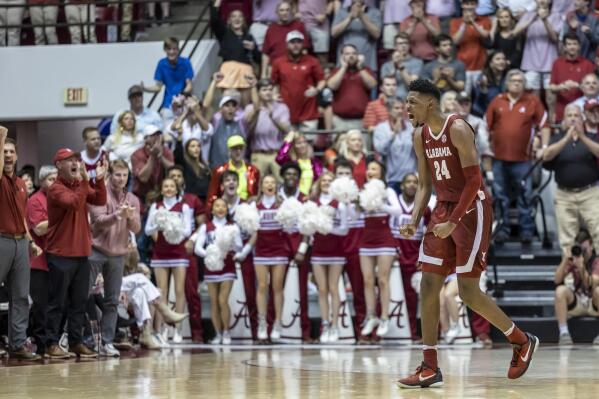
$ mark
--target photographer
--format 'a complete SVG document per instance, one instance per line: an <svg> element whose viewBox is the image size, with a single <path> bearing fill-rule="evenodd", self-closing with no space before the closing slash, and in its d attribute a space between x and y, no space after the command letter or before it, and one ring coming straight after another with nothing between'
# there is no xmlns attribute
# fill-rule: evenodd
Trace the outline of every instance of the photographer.
<svg viewBox="0 0 599 399"><path fill-rule="evenodd" d="M580 230L575 240L575 244L570 249L571 256L563 258L555 273L554 280L556 285L554 306L559 329L559 345L565 345L573 344L568 328L567 316L590 316L599 317L599 258L594 250L590 234L585 230ZM599 344L599 335L594 339L593 344Z"/></svg>

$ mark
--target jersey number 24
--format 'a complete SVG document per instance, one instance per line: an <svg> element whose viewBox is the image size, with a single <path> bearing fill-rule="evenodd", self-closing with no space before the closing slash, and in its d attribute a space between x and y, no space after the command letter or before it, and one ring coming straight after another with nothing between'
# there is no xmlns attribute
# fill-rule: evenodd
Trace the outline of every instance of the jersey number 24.
<svg viewBox="0 0 599 399"><path fill-rule="evenodd" d="M445 179L447 180L451 179L451 176L447 167L445 159L440 162L436 160L434 162L435 172L435 176L438 181Z"/></svg>

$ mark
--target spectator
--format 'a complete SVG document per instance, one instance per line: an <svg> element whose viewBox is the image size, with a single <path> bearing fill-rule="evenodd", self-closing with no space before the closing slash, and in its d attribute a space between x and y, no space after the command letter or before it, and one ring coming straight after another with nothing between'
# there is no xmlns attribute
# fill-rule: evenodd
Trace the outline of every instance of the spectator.
<svg viewBox="0 0 599 399"><path fill-rule="evenodd" d="M556 94L555 121L560 122L563 116L564 108L566 105L580 97L583 93L579 88L580 82L585 75L594 71L594 64L580 55L580 42L575 33L570 33L563 37L564 55L558 58L553 64L549 89Z"/></svg>
<svg viewBox="0 0 599 399"><path fill-rule="evenodd" d="M133 111L125 111L119 115L117 122L118 122L118 126L114 132L107 137L103 145L103 149L108 155L110 161L118 160L122 160L130 164L132 155L134 152L143 146L143 134L137 133L135 116ZM146 125L146 127L153 125Z"/></svg>
<svg viewBox="0 0 599 399"><path fill-rule="evenodd" d="M82 133L82 137L85 144L85 148L80 155L92 183L95 183L95 169L101 164L104 159L108 157L104 150L101 148L102 143L99 131L94 127L85 127Z"/></svg>
<svg viewBox="0 0 599 399"><path fill-rule="evenodd" d="M495 155L493 162L493 173L494 177L493 190L498 203L497 218L504 220L500 231L496 234L495 241L501 243L507 240L509 233L509 202L508 193L512 182L521 182L530 168L532 132L542 130L542 143L547 144L549 135L549 129L547 125L547 114L539 98L534 95L524 91L524 73L518 70L510 70L506 77L507 92L499 95L492 100L485 115L489 130L492 148ZM531 197L532 183L529 177L523 186L523 195L518 194L517 203L519 217L520 239L523 244L527 244L531 242L534 231L534 225L528 204Z"/></svg>
<svg viewBox="0 0 599 399"><path fill-rule="evenodd" d="M328 56L330 45L330 17L333 13L333 8L334 2L331 0L316 0L300 1L296 0L294 1L297 12L296 16L301 20L309 34L313 47L314 52L320 61L321 65L325 65L328 60Z"/></svg>
<svg viewBox="0 0 599 399"><path fill-rule="evenodd" d="M183 200L179 194L179 190L174 180L167 177L160 182L160 194L158 201L151 205L145 227L145 234L153 238L154 248L150 265L154 270L157 286L163 294L163 302L168 304L171 276L174 280L175 306L175 311L180 314L184 311L186 303L185 298L185 280L187 269L189 265L189 259L185 247L185 243L192 234L193 212ZM176 214L181 221L182 239L179 243L174 243L166 239L156 222L156 213L158 209L165 209L169 212ZM162 319L155 323L160 326L157 338L162 340L162 345L166 344L167 330L162 328ZM172 339L173 343L180 343L182 339L180 322L175 327L175 331Z"/></svg>
<svg viewBox="0 0 599 399"><path fill-rule="evenodd" d="M29 172L24 170L20 170L17 174L18 177L22 179L24 184L25 184L26 189L27 197L29 197L34 193L35 189L33 178L29 173Z"/></svg>
<svg viewBox="0 0 599 399"><path fill-rule="evenodd" d="M205 201L210 181L210 167L202 160L202 147L199 140L194 138L188 140L184 146L180 135L177 140L174 152L174 159L176 164L181 166L183 170L185 192L193 194Z"/></svg>
<svg viewBox="0 0 599 399"><path fill-rule="evenodd" d="M224 79L220 81L218 87L222 88L249 89L250 86L246 78L248 76L254 76L254 72L259 68L260 58L260 53L253 37L248 31L244 15L240 10L234 10L230 12L226 24L223 23L219 16L219 10L222 0L215 0L213 7L211 7L211 25L214 33L219 42L220 46L219 54L223 61L219 70L223 75Z"/></svg>
<svg viewBox="0 0 599 399"><path fill-rule="evenodd" d="M69 25L69 31L71 40L71 44L82 44L82 29L83 31L83 38L86 43L97 43L95 29L96 9L95 0L68 0L64 8L66 21Z"/></svg>
<svg viewBox="0 0 599 399"><path fill-rule="evenodd" d="M591 99L583 106L584 114L584 127L586 132L595 132L599 134L599 114L595 111L599 111L596 106L597 103L599 103L599 99Z"/></svg>
<svg viewBox="0 0 599 399"><path fill-rule="evenodd" d="M189 94L192 90L192 80L194 75L190 60L179 55L179 42L175 37L170 37L164 40L163 47L166 57L158 61L154 76L155 84L150 86L144 86L143 80L141 83L142 90L148 92L159 93L163 85L165 87L164 98L161 106L168 110L170 107L172 98L181 93Z"/></svg>
<svg viewBox="0 0 599 399"><path fill-rule="evenodd" d="M449 32L449 27L450 21L456 13L456 7L457 1L435 0L427 0L426 3L426 14L438 17L440 22L442 32L445 33Z"/></svg>
<svg viewBox="0 0 599 399"><path fill-rule="evenodd" d="M364 66L364 56L357 53L357 48L351 44L345 44L342 49L341 54L340 67L333 70L330 77L327 82L327 86L334 92L332 105L333 109L333 129L340 130L360 129L362 124L362 117L370 98L370 92L375 88L377 84L375 76L372 70Z"/></svg>
<svg viewBox="0 0 599 399"><path fill-rule="evenodd" d="M446 115L454 114L457 110L457 93L454 91L447 91L441 96L440 101L440 111Z"/></svg>
<svg viewBox="0 0 599 399"><path fill-rule="evenodd" d="M243 129L242 120L237 114L238 106L238 101L235 97L229 96L224 96L221 100L219 104L220 111L215 114L213 118L213 122L215 127L213 136L210 145L210 151L208 159L210 167L214 168L226 162L228 151L227 143L229 138L235 136L245 137L245 130Z"/></svg>
<svg viewBox="0 0 599 399"><path fill-rule="evenodd" d="M0 125L0 166L2 170L0 177L0 201L3 205L0 220L0 251L2 255L0 259L0 284L5 283L8 291L10 304L8 332L11 357L32 360L40 359L40 355L35 355L26 347L29 306L28 298L30 273L29 258L30 252L33 257L41 256L42 249L33 241L25 222L27 198L23 181L14 173L17 160L17 149L15 141L7 137L8 130Z"/></svg>
<svg viewBox="0 0 599 399"><path fill-rule="evenodd" d="M301 193L306 196L310 195L312 185L319 177L323 171L322 165L316 156L314 156L313 149L306 139L301 133L294 131L290 131L285 138L283 145L280 149L275 161L281 166L290 162L296 162L301 170L299 188Z"/></svg>
<svg viewBox="0 0 599 399"><path fill-rule="evenodd" d="M450 33L454 42L457 47L457 53L456 58L464 62L466 69L466 81L464 90L470 94L473 82L476 81L484 65L486 54L484 46L485 41L489 38L489 32L491 28L491 22L487 16L478 16L475 11L477 4L477 0L461 0L462 17L452 19L450 26Z"/></svg>
<svg viewBox="0 0 599 399"><path fill-rule="evenodd" d="M381 0L380 8L383 18L383 38L382 42L384 50L393 50L395 46L395 38L401 28L399 24L410 16L410 7L405 2L401 2L390 0Z"/></svg>
<svg viewBox="0 0 599 399"><path fill-rule="evenodd" d="M322 68L316 58L303 52L303 45L304 35L298 31L290 31L286 37L288 56L278 58L272 62L272 81L278 86L282 101L289 107L291 124L296 128L310 130L317 130L319 116L316 96L324 89L326 84Z"/></svg>
<svg viewBox="0 0 599 399"><path fill-rule="evenodd" d="M488 56L482 72L478 80L474 83L473 90L474 103L473 108L473 113L479 116L483 116L489 104L496 96L504 91L505 83L505 79L508 69L508 62L505 53L500 50L491 52Z"/></svg>
<svg viewBox="0 0 599 399"><path fill-rule="evenodd" d="M16 26L22 24L24 11L25 11L25 0L4 0L0 6L0 47L11 46L19 46L20 42L21 28L2 28L7 25ZM2 7L5 5L13 7ZM22 7L18 6L22 4Z"/></svg>
<svg viewBox="0 0 599 399"><path fill-rule="evenodd" d="M573 342L569 332L567 320L569 316L587 316L599 317L599 275L599 261L596 250L593 250L594 243L589 233L581 229L577 234L575 242L568 250L571 256L563 258L554 275L554 282L556 286L554 307L559 330L559 345L571 345ZM599 334L594 339L593 344L599 344Z"/></svg>
<svg viewBox="0 0 599 399"><path fill-rule="evenodd" d="M102 274L104 291L102 307L101 328L102 344L100 348L100 355L110 357L120 357L120 352L114 347L113 342L117 326L117 309L122 282L125 260L128 251L130 232L136 234L141 230L140 215L140 206L138 198L126 191L129 175L129 167L124 161L118 160L111 163L108 174L107 197L105 205L89 207L92 236L92 252L88 259L91 266L91 281L96 281L98 274Z"/></svg>
<svg viewBox="0 0 599 399"><path fill-rule="evenodd" d="M30 263L31 267L30 276L30 287L29 294L32 300L29 329L37 348L36 351L38 355L43 355L45 351L45 331L48 296L48 266L44 254L37 256L30 256ZM48 227L47 191L57 178L57 169L53 166L45 165L40 168L39 175L40 189L27 201L26 216L27 226L36 245L44 251L46 248L46 236Z"/></svg>
<svg viewBox="0 0 599 399"><path fill-rule="evenodd" d="M436 58L435 48L432 39L441 33L438 16L428 15L425 12L425 0L411 0L409 3L412 15L401 22L400 29L408 38L412 56L423 61L431 61ZM397 36L395 39L395 48L397 51Z"/></svg>
<svg viewBox="0 0 599 399"><path fill-rule="evenodd" d="M599 40L599 18L591 6L591 0L573 0L574 10L570 12L566 15L566 21L563 26L563 36L573 33L578 37L581 47L581 55L588 59L592 59L596 51Z"/></svg>
<svg viewBox="0 0 599 399"><path fill-rule="evenodd" d="M494 154L491 150L489 140L489 134L486 122L481 118L472 114L472 99L466 92L460 92L457 97L457 108L456 112L466 120L474 130L476 147L480 160L480 164L483 169L483 171L488 172L492 171L492 158Z"/></svg>
<svg viewBox="0 0 599 399"><path fill-rule="evenodd" d="M375 7L368 7L364 4L364 0L352 0L351 6L346 8L340 8L335 14L332 26L331 33L332 37L338 40L337 60L339 66L341 58L341 50L345 44L351 43L355 46L359 54L363 54L365 58L364 64L372 70L377 70L377 43L380 36L382 23L380 10Z"/></svg>
<svg viewBox="0 0 599 399"><path fill-rule="evenodd" d="M82 341L82 332L85 319L85 309L90 289L90 263L88 258L91 254L92 244L88 216L87 204L101 206L106 204L107 196L104 178L108 165L105 160L96 168L96 183L92 188L84 165L80 160L78 154L68 149L59 149L53 158L58 171L58 179L50 187L47 194L48 214L48 228L46 257L49 269L49 291L46 330L46 355L51 358L64 359L70 356L58 344L64 325L63 316L67 313L69 351L83 358L97 357L97 353L84 345Z"/></svg>
<svg viewBox="0 0 599 399"><path fill-rule="evenodd" d="M312 46L303 23L298 20L295 20L292 11L290 2L286 0L282 0L278 5L276 9L278 18L277 22L270 24L266 32L264 43L262 49L262 77L265 78L269 77L271 73L270 67L274 60L287 54L287 47L288 39L285 43L282 38L286 38L289 33L296 31L301 33L304 49L308 49Z"/></svg>
<svg viewBox="0 0 599 399"><path fill-rule="evenodd" d="M395 38L395 50L392 54L391 60L384 63L381 69L381 76L395 76L397 83L397 89L395 96L405 99L407 96L407 87L411 81L416 79L420 75L423 65L422 60L410 55L410 46L409 39L406 33L399 33Z"/></svg>
<svg viewBox="0 0 599 399"><path fill-rule="evenodd" d="M527 11L520 19L513 32L513 36L518 36L525 31L525 39L521 65L522 70L526 72L526 88L534 91L538 97L540 94L540 89L549 89L550 78L550 74L553 63L558 58L558 50L557 45L559 40L558 35L562 22L561 16L557 13L550 13L550 0L536 0L537 6L537 11ZM553 102L555 98L549 98L549 102Z"/></svg>
<svg viewBox="0 0 599 399"><path fill-rule="evenodd" d="M362 188L366 181L366 157L367 151L365 148L362 133L358 130L351 130L346 133L344 140L342 138L339 155L351 163L352 167L352 175L359 188Z"/></svg>
<svg viewBox="0 0 599 399"><path fill-rule="evenodd" d="M513 32L517 22L512 13L508 8L500 8L496 13L492 21L492 25L490 33L486 43L487 47L495 51L500 51L508 57L509 68L520 68L524 42L524 38L523 31L519 32L518 36L514 36Z"/></svg>
<svg viewBox="0 0 599 399"><path fill-rule="evenodd" d="M583 94L582 96L572 102L572 104L577 105L581 109L583 109L586 102L592 100L599 100L599 77L594 73L589 73L582 78L581 82L579 87Z"/></svg>
<svg viewBox="0 0 599 399"><path fill-rule="evenodd" d="M442 93L449 90L462 91L465 87L466 74L465 67L463 62L454 58L453 53L453 42L451 37L445 34L441 34L435 38L435 47L437 54L437 58L423 66L421 77L432 81Z"/></svg>
<svg viewBox="0 0 599 399"><path fill-rule="evenodd" d="M162 141L162 132L156 126L148 125L144 131L144 145L133 153L131 157L132 172L133 178L133 193L145 204L147 194L158 189L160 183L164 177L166 170L174 165L174 157L172 152L163 146Z"/></svg>
<svg viewBox="0 0 599 399"><path fill-rule="evenodd" d="M170 17L170 2L166 1L162 1L161 3L160 1L161 13L161 19L167 24ZM156 20L156 16L155 12L156 2L147 2L148 19L152 20Z"/></svg>
<svg viewBox="0 0 599 399"><path fill-rule="evenodd" d="M510 11L515 17L520 18L524 13L529 12L533 12L537 9L537 4L529 0L497 0L497 6L501 8L506 8L510 10Z"/></svg>
<svg viewBox="0 0 599 399"><path fill-rule="evenodd" d="M238 181L238 195L242 200L246 200L250 197L256 196L258 192L260 176L260 172L256 166L246 163L244 159L244 155L246 151L246 143L243 136L235 135L228 138L226 143L228 150L228 160L212 170L212 175L207 197L211 200L216 197L218 197L222 194L222 190L220 177L224 171L229 170L237 173L239 178Z"/></svg>
<svg viewBox="0 0 599 399"><path fill-rule="evenodd" d="M128 90L128 100L130 105L128 109L119 110L113 117L110 127L110 133L112 134L116 133L118 129L121 125L119 121L120 116L126 111L131 111L134 117L136 133L142 133L146 125L153 125L162 129L163 125L162 117L156 111L144 106L143 91L142 87L138 85L133 85Z"/></svg>
<svg viewBox="0 0 599 399"><path fill-rule="evenodd" d="M400 186L406 174L413 172L416 168L416 159L413 147L413 127L406 117L405 103L401 99L396 99L391 107L389 120L377 125L374 130L373 141L374 149L379 153L385 157L386 175L385 179L389 187L393 188L396 192L400 192Z"/></svg>
<svg viewBox="0 0 599 399"><path fill-rule="evenodd" d="M249 29L249 32L254 38L260 51L261 51L268 26L278 20L276 10L280 0L252 0L252 23Z"/></svg>
<svg viewBox="0 0 599 399"><path fill-rule="evenodd" d="M475 11L477 15L486 16L495 13L496 9L496 0L478 0L477 2L477 6L475 10Z"/></svg>
<svg viewBox="0 0 599 399"><path fill-rule="evenodd" d="M174 98L172 103L173 113L176 117L168 128L171 137L178 141L182 141L183 146L186 146L189 140L194 139L200 143L202 151L200 155L202 162L206 162L209 157L210 145L214 130L212 125L205 116L200 102L197 97L193 96L187 97L180 95ZM180 108L175 107L176 103Z"/></svg>
<svg viewBox="0 0 599 399"><path fill-rule="evenodd" d="M54 45L58 44L58 40L55 25L57 21L59 0L27 0L31 22L32 26L33 25L35 45L42 45L46 44L50 45ZM35 25L48 25L43 27L38 27Z"/></svg>
<svg viewBox="0 0 599 399"><path fill-rule="evenodd" d="M244 120L247 126L251 156L251 163L257 167L261 175L271 174L275 176L279 176L280 167L276 160L276 155L282 144L282 140L283 134L289 130L290 124L290 116L289 109L285 103L275 100L273 93L273 82L268 79L261 79L258 83L252 95L253 100L252 104L247 105L244 112Z"/></svg>
<svg viewBox="0 0 599 399"><path fill-rule="evenodd" d="M389 116L388 110L390 107L396 96L397 90L397 82L394 75L385 75L382 79L379 98L368 103L364 114L363 123L363 127L367 129L369 133L373 132L374 128L379 124L388 120Z"/></svg>
<svg viewBox="0 0 599 399"><path fill-rule="evenodd" d="M574 239L581 227L581 220L587 227L597 250L599 250L599 216L597 212L599 205L599 169L597 165L599 157L599 138L597 134L597 121L599 114L599 102L590 99L585 105L585 114L589 116L591 130L587 130L584 123L580 108L572 104L566 106L561 132L552 136L548 148L544 151L543 158L545 162L545 167L554 171L557 185L555 196L555 210L558 229L558 237L564 256L570 256L569 249L575 244Z"/></svg>

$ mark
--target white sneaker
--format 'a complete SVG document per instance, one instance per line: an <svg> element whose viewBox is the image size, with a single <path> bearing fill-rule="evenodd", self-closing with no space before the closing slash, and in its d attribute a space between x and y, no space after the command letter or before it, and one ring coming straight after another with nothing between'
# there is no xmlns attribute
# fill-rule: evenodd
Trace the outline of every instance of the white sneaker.
<svg viewBox="0 0 599 399"><path fill-rule="evenodd" d="M452 323L451 322L450 327L445 336L445 340L447 344L453 344L459 333L459 325L456 321L456 323Z"/></svg>
<svg viewBox="0 0 599 399"><path fill-rule="evenodd" d="M322 344L326 344L326 343L330 342L330 337L329 339L330 333L330 327L328 323L323 323L322 327L322 331L320 336L319 341Z"/></svg>
<svg viewBox="0 0 599 399"><path fill-rule="evenodd" d="M169 328L166 326L164 326L160 334L163 342L168 342L169 334Z"/></svg>
<svg viewBox="0 0 599 399"><path fill-rule="evenodd" d="M222 337L222 344L225 345L231 345L231 339L230 332L228 331L224 331Z"/></svg>
<svg viewBox="0 0 599 399"><path fill-rule="evenodd" d="M567 333L560 334L559 339L559 345L563 346L564 345L572 345L573 343L573 341L570 334L566 332ZM599 340L596 338L593 342L595 345L595 342L599 343Z"/></svg>
<svg viewBox="0 0 599 399"><path fill-rule="evenodd" d="M374 328L378 326L380 321L377 317L371 316L366 320L366 322L363 328L362 327L361 334L363 336L368 336L373 332Z"/></svg>
<svg viewBox="0 0 599 399"><path fill-rule="evenodd" d="M279 340L281 337L281 326L279 322L275 322L273 325L273 327L270 336L271 340Z"/></svg>
<svg viewBox="0 0 599 399"><path fill-rule="evenodd" d="M388 333L389 327L389 319L381 319L379 322L379 323L378 327L376 331L376 335L380 337L384 336Z"/></svg>
<svg viewBox="0 0 599 399"><path fill-rule="evenodd" d="M173 343L174 343L178 344L182 342L183 338L179 330L180 329L175 328L174 334L172 339Z"/></svg>
<svg viewBox="0 0 599 399"><path fill-rule="evenodd" d="M599 345L599 335L597 335L593 341L593 345Z"/></svg>
<svg viewBox="0 0 599 399"><path fill-rule="evenodd" d="M108 343L110 344L105 344L100 346L99 356L110 357L120 357L120 352L116 349L112 343Z"/></svg>
<svg viewBox="0 0 599 399"><path fill-rule="evenodd" d="M262 340L263 341L268 339L268 330L266 320L260 320L259 323L258 327L257 336L258 340Z"/></svg>
<svg viewBox="0 0 599 399"><path fill-rule="evenodd" d="M159 344L160 348L167 348L171 346L168 343L164 338L164 334L161 334L157 332L156 331L153 335L156 342Z"/></svg>
<svg viewBox="0 0 599 399"><path fill-rule="evenodd" d="M338 329L337 327L332 327L329 329L328 342L331 343L335 343L337 342L339 338L339 334Z"/></svg>
<svg viewBox="0 0 599 399"><path fill-rule="evenodd" d="M219 333L217 333L217 335L209 342L213 345L217 345L221 344L223 336Z"/></svg>

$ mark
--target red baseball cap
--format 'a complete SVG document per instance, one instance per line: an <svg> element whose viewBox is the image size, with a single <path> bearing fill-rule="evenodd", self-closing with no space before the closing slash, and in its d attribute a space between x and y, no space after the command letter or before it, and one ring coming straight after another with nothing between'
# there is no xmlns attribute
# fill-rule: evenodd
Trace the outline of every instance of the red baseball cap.
<svg viewBox="0 0 599 399"><path fill-rule="evenodd" d="M54 163L73 157L80 157L80 153L74 151L68 148L62 148L57 151L53 159Z"/></svg>
<svg viewBox="0 0 599 399"><path fill-rule="evenodd" d="M595 99L589 99L591 100L587 100L584 105L584 111L588 111L594 108L599 107L599 101L598 101Z"/></svg>

